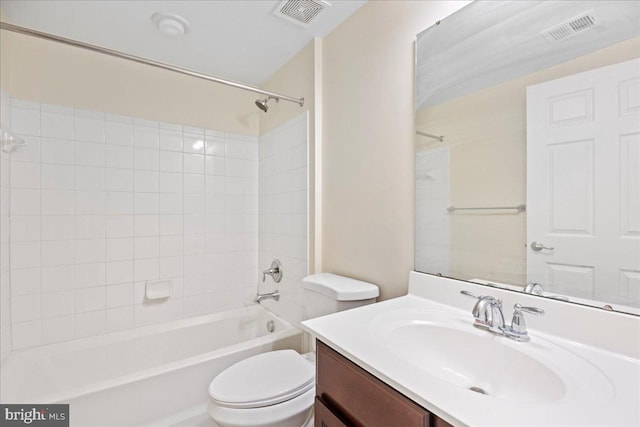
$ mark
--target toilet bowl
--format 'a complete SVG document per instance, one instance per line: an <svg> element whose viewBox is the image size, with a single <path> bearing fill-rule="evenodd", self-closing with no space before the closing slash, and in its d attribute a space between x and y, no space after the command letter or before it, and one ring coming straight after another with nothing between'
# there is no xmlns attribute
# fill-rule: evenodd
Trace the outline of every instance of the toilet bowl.
<svg viewBox="0 0 640 427"><path fill-rule="evenodd" d="M315 354L311 353L302 355L293 350L279 350L252 356L231 366L214 378L209 387L208 415L221 427L303 427L311 424L315 394ZM316 317L375 302L379 292L378 287L369 283L328 273L320 273L303 278L303 289L305 318Z"/></svg>
<svg viewBox="0 0 640 427"><path fill-rule="evenodd" d="M293 350L280 350L257 355L236 363L216 377L209 386L208 414L222 427L301 427L308 421L312 413L312 408L315 395L315 367L312 362Z"/></svg>

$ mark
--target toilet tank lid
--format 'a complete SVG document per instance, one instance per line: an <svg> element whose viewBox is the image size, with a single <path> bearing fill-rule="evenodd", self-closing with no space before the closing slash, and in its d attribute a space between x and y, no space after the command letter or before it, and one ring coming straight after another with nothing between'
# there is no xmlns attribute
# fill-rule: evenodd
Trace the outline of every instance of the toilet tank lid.
<svg viewBox="0 0 640 427"><path fill-rule="evenodd" d="M303 288L314 291L335 299L339 301L355 301L379 297L379 288L374 284L330 273L317 273L303 278Z"/></svg>

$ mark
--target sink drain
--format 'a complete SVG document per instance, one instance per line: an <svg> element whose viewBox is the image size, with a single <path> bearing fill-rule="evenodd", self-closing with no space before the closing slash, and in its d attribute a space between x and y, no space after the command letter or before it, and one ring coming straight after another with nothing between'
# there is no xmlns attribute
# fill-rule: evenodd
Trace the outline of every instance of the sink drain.
<svg viewBox="0 0 640 427"><path fill-rule="evenodd" d="M473 387L469 387L469 391L470 390L480 394L487 395L489 394L486 391L479 387L477 387L471 386Z"/></svg>

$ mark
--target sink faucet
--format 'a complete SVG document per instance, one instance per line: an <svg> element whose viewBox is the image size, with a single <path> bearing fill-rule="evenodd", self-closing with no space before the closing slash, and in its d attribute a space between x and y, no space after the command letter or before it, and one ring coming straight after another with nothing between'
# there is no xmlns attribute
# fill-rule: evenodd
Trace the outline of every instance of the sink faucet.
<svg viewBox="0 0 640 427"><path fill-rule="evenodd" d="M536 282L528 282L524 288L523 292L525 293L537 295L543 295L543 289L542 285Z"/></svg>
<svg viewBox="0 0 640 427"><path fill-rule="evenodd" d="M275 290L274 292L261 294L258 293L254 301L259 304L260 303L264 300L269 299L274 299L275 301L279 301L280 297L279 291Z"/></svg>
<svg viewBox="0 0 640 427"><path fill-rule="evenodd" d="M517 341L526 342L531 341L527 331L523 313L526 312L531 314L544 315L544 310L534 307L525 307L519 304L514 304L514 313L512 319L511 326L506 326L504 322L504 318L502 310L502 301L491 296L479 296L464 290L459 293L478 299L472 310L472 313L475 319L474 326L486 329L491 333L509 338Z"/></svg>
<svg viewBox="0 0 640 427"><path fill-rule="evenodd" d="M477 301L472 310L472 313L475 319L474 325L481 328L487 329L494 333L500 333L504 327L504 316L502 310L502 301L491 296L478 296L466 291L460 291L465 295L477 298Z"/></svg>

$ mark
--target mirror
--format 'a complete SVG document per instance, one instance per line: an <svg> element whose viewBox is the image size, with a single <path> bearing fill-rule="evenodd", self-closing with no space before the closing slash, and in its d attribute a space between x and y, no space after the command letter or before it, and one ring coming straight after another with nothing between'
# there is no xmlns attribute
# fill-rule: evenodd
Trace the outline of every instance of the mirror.
<svg viewBox="0 0 640 427"><path fill-rule="evenodd" d="M416 48L416 226L415 269L419 271L640 315L640 3L624 1L476 1L417 35Z"/></svg>

